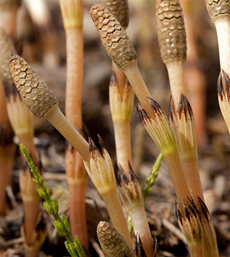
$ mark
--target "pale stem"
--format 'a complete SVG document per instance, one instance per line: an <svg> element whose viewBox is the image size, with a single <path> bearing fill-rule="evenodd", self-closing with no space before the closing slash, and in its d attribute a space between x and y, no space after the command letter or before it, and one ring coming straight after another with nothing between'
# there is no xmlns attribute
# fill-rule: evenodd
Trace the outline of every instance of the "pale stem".
<svg viewBox="0 0 230 257"><path fill-rule="evenodd" d="M128 175L129 178L129 167L128 162L132 165L131 149L130 128L130 121L117 121L117 120L113 122L114 126L115 140L116 144L116 148L117 164L120 165L121 165L125 172L126 176Z"/></svg>
<svg viewBox="0 0 230 257"><path fill-rule="evenodd" d="M143 206L139 206L134 208L129 212L129 214L131 218L135 234L137 235L137 233L140 237L145 253L147 257L153 257L154 255L154 249L153 240L150 231L148 222L146 216L145 210Z"/></svg>
<svg viewBox="0 0 230 257"><path fill-rule="evenodd" d="M172 97L174 104L175 107L179 106L179 105L181 94L186 95L185 93L184 78L184 60L182 59L178 59L180 60L171 61L167 62L166 65L168 72L170 85Z"/></svg>
<svg viewBox="0 0 230 257"><path fill-rule="evenodd" d="M23 201L24 217L24 227L26 242L26 244L30 245L33 242L31 241L33 237L32 236L34 232L34 230L36 226L39 212L40 200L38 197L37 200L31 198L31 200L25 200ZM32 179L31 177L30 179Z"/></svg>
<svg viewBox="0 0 230 257"><path fill-rule="evenodd" d="M114 73L116 77L117 85L119 89L120 95L121 93L121 97L122 99L124 89L126 84L126 77L123 71L117 67L117 66L113 61L112 64L112 68Z"/></svg>
<svg viewBox="0 0 230 257"><path fill-rule="evenodd" d="M66 117L75 128L82 128L82 112L81 108L82 96L82 91L83 69L83 34L81 26L76 28L72 28L66 29L66 37L67 59L67 73L66 96Z"/></svg>
<svg viewBox="0 0 230 257"><path fill-rule="evenodd" d="M114 228L123 236L132 250L133 250L132 240L131 239L126 220L124 214L118 195L116 188L115 188L110 191L102 195L101 195L104 201L110 217L112 223Z"/></svg>
<svg viewBox="0 0 230 257"><path fill-rule="evenodd" d="M152 114L152 110L149 104L147 97L151 97L150 93L141 75L137 64L137 60L134 60L130 62L125 66L122 69L130 83L140 103L147 113L151 116Z"/></svg>
<svg viewBox="0 0 230 257"><path fill-rule="evenodd" d="M54 105L44 116L44 118L50 122L63 136L78 152L82 155L83 159L89 163L90 157L89 150L89 146L87 142L66 118L62 113L59 108L58 105Z"/></svg>
<svg viewBox="0 0 230 257"><path fill-rule="evenodd" d="M173 184L177 198L180 210L183 212L184 209L183 204L183 200L187 200L187 197L190 197L190 192L188 188L184 173L183 172L181 165L180 159L178 153L176 151L172 153L164 156L166 163L168 167Z"/></svg>
<svg viewBox="0 0 230 257"><path fill-rule="evenodd" d="M219 50L219 56L221 69L223 69L230 77L230 19L228 14L226 15L221 15L221 17L216 19L214 22L217 31Z"/></svg>
<svg viewBox="0 0 230 257"><path fill-rule="evenodd" d="M87 250L89 246L88 243L88 239L87 228L86 215L85 196L87 187L87 183L83 184L79 184L75 183L73 184L69 183L69 197L70 205L69 203L70 208L69 213L70 211L70 222L71 234L74 239L76 235L77 236L78 236L82 245L83 245Z"/></svg>
<svg viewBox="0 0 230 257"><path fill-rule="evenodd" d="M192 159L193 160L187 160L185 161L181 160L181 163L188 186L190 190L191 195L197 207L199 207L198 195L204 202L204 199L203 192L202 188L199 171L197 161Z"/></svg>

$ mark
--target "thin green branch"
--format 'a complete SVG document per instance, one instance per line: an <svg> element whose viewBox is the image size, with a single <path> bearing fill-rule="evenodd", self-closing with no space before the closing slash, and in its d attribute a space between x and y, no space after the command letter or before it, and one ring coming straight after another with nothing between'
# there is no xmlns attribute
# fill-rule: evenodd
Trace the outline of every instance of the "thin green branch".
<svg viewBox="0 0 230 257"><path fill-rule="evenodd" d="M160 153L155 162L148 178L146 178L146 184L142 186L142 191L144 199L146 199L151 193L151 189L152 187L155 183L155 181L158 175L158 173L163 157L162 153Z"/></svg>
<svg viewBox="0 0 230 257"><path fill-rule="evenodd" d="M56 199L51 199L50 197L50 193L49 189L47 185L43 183L43 178L39 173L37 168L34 164L32 160L24 147L21 143L20 148L34 176L33 180L38 186L38 192L41 197L45 200L44 205L46 211L54 217L55 221L54 220L54 225L59 234L65 237L67 241L66 240L65 245L69 253L72 257L83 257L84 255L83 250L82 248L78 237L75 237L75 240L73 240L70 234L70 227L67 218L64 216L61 217L58 213L59 207L58 208L58 203Z"/></svg>

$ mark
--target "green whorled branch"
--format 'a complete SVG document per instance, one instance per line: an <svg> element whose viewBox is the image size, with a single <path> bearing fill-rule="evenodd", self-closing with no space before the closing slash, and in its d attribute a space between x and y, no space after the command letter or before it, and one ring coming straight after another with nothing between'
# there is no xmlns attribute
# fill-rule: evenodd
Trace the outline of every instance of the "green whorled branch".
<svg viewBox="0 0 230 257"><path fill-rule="evenodd" d="M151 189L152 187L155 183L155 181L158 175L159 168L160 168L163 157L162 153L160 153L157 158L150 172L149 178L148 176L146 179L146 184L142 186L142 193L145 200L151 193Z"/></svg>
<svg viewBox="0 0 230 257"><path fill-rule="evenodd" d="M83 257L84 255L83 250L82 248L78 237L75 237L75 240L73 240L70 234L70 227L66 217L64 216L61 217L58 213L59 209L57 200L55 199L51 199L50 197L50 193L49 189L47 185L43 183L43 177L39 174L38 170L24 147L21 143L20 148L34 176L33 180L38 186L38 192L41 197L45 200L44 205L45 208L48 213L54 217L55 221L54 220L54 225L59 234L65 237L67 241L66 240L65 245L69 253L72 257Z"/></svg>

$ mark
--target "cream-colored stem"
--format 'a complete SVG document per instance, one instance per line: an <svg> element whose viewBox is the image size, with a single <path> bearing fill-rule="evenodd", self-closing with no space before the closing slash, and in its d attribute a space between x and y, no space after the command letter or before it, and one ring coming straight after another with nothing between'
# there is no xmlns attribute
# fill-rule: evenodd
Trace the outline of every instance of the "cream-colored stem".
<svg viewBox="0 0 230 257"><path fill-rule="evenodd" d="M221 15L221 17L216 19L214 22L217 31L219 50L219 54L221 69L223 69L230 77L230 19L229 14L225 14L227 15Z"/></svg>
<svg viewBox="0 0 230 257"><path fill-rule="evenodd" d="M114 128L115 136L116 148L117 164L122 166L122 167L124 170L126 175L129 174L129 167L128 162L132 165L131 149L130 128L130 122L129 120L127 121L114 121Z"/></svg>
<svg viewBox="0 0 230 257"><path fill-rule="evenodd" d="M89 150L89 146L87 142L66 118L60 110L57 104L51 108L44 116L44 118L50 122L64 137L77 151L81 154L85 161L89 162L90 158Z"/></svg>
<svg viewBox="0 0 230 257"><path fill-rule="evenodd" d="M129 213L129 214L131 218L135 234L137 235L137 233L140 237L145 253L147 257L153 257L154 255L154 247L152 238L149 227L148 222L146 216L145 210L143 206L139 206L137 207L132 209Z"/></svg>
<svg viewBox="0 0 230 257"><path fill-rule="evenodd" d="M116 77L117 83L117 85L119 89L121 95L122 97L123 93L126 83L126 77L123 71L117 67L117 66L113 61L112 63L112 68L114 73Z"/></svg>
<svg viewBox="0 0 230 257"><path fill-rule="evenodd" d="M82 91L83 69L83 34L81 26L76 28L72 28L66 29L66 36L67 58L67 73L66 96L66 117L75 128L82 127L82 112L81 107Z"/></svg>
<svg viewBox="0 0 230 257"><path fill-rule="evenodd" d="M178 60L167 62L166 65L168 72L170 85L172 97L174 104L175 108L176 106L176 109L179 104L181 94L185 94L184 75L184 60L182 59L178 59Z"/></svg>
<svg viewBox="0 0 230 257"><path fill-rule="evenodd" d="M112 223L114 228L123 236L129 245L132 250L133 250L132 240L131 239L126 220L125 219L124 213L120 202L116 188L102 195L102 197L104 201L106 206Z"/></svg>
<svg viewBox="0 0 230 257"><path fill-rule="evenodd" d="M184 213L183 211L184 209L183 204L183 200L187 200L187 197L190 197L190 192L188 188L184 173L183 172L181 165L181 164L178 153L176 152L166 155L164 157L169 170L170 174L173 184L177 198L180 210Z"/></svg>
<svg viewBox="0 0 230 257"><path fill-rule="evenodd" d="M147 97L151 97L150 93L141 75L137 64L137 60L134 60L130 62L125 66L122 69L130 83L140 103L145 110L150 115L152 114L152 110L149 104Z"/></svg>

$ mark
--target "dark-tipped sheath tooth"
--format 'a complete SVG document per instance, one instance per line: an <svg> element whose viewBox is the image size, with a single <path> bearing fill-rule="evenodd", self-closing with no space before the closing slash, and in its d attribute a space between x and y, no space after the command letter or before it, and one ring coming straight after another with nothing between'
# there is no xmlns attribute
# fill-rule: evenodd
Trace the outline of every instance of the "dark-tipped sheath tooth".
<svg viewBox="0 0 230 257"><path fill-rule="evenodd" d="M110 79L110 86L117 86L117 80L114 72L112 70L112 73Z"/></svg>
<svg viewBox="0 0 230 257"><path fill-rule="evenodd" d="M135 240L135 251L136 257L146 257L146 255L143 248L141 240L139 235L137 233Z"/></svg>
<svg viewBox="0 0 230 257"><path fill-rule="evenodd" d="M144 120L149 119L150 119L150 116L148 114L140 104L138 104L137 109L137 110L139 114L140 118L144 125L146 125L146 121Z"/></svg>
<svg viewBox="0 0 230 257"><path fill-rule="evenodd" d="M230 97L230 79L227 73L222 69L220 72L217 83L217 90L218 94L221 99L222 102L225 95L229 101Z"/></svg>
<svg viewBox="0 0 230 257"><path fill-rule="evenodd" d="M147 97L152 110L154 115L155 115L155 116L164 114L164 113L160 105L153 99L149 97Z"/></svg>
<svg viewBox="0 0 230 257"><path fill-rule="evenodd" d="M118 170L119 168L119 170L121 181L120 185L123 184L128 184L129 182L129 180L125 174L125 173L123 168L120 164Z"/></svg>
<svg viewBox="0 0 230 257"><path fill-rule="evenodd" d="M97 157L97 156L99 152L99 151L97 147L92 139L92 138L89 137L88 139L89 145L89 150L92 157Z"/></svg>
<svg viewBox="0 0 230 257"><path fill-rule="evenodd" d="M168 108L169 118L172 122L173 120L173 106L172 97L171 95L169 102L169 110Z"/></svg>
<svg viewBox="0 0 230 257"><path fill-rule="evenodd" d="M175 201L175 212L178 220L180 220L180 223L183 224L183 218L180 210L179 205L177 201Z"/></svg>
<svg viewBox="0 0 230 257"><path fill-rule="evenodd" d="M100 147L101 145L102 153L104 151L105 147L104 142L101 136L99 134L96 136L98 136Z"/></svg>
<svg viewBox="0 0 230 257"><path fill-rule="evenodd" d="M121 177L120 168L119 165L115 171L115 176L117 183L118 186L121 186L122 180L121 182Z"/></svg>
<svg viewBox="0 0 230 257"><path fill-rule="evenodd" d="M210 221L210 215L209 211L207 207L203 201L199 196L198 198L201 209L201 211L202 213L200 214L203 214L208 222Z"/></svg>
<svg viewBox="0 0 230 257"><path fill-rule="evenodd" d="M180 120L181 118L182 113L184 113L186 121L187 121L189 117L191 119L193 115L191 106L187 98L182 94L181 93L180 100L177 112L178 112Z"/></svg>

